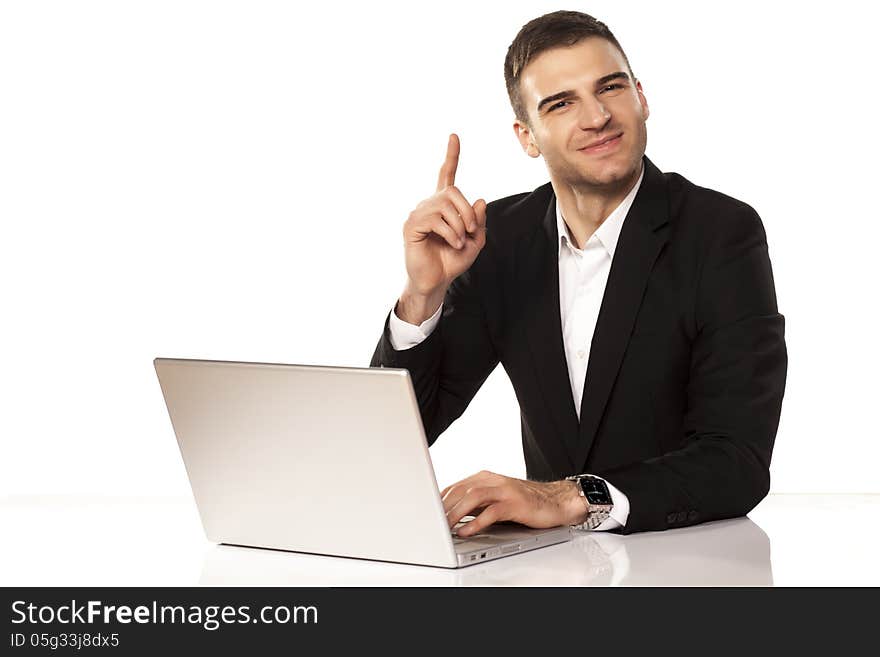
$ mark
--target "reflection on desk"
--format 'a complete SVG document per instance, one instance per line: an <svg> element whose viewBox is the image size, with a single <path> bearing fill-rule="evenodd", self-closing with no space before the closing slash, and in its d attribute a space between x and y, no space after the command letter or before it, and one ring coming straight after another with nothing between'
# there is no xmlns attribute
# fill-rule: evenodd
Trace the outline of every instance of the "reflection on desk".
<svg viewBox="0 0 880 657"><path fill-rule="evenodd" d="M0 584L7 586L190 586L194 585L399 586L866 586L880 586L880 522L880 495L786 495L772 494L745 518L717 521L691 527L623 536L604 532L577 532L573 541L456 570L211 544L205 539L193 498L33 495L0 497L0 526L5 529L0 546Z"/></svg>
<svg viewBox="0 0 880 657"><path fill-rule="evenodd" d="M207 552L199 583L204 585L331 586L646 586L665 585L700 586L772 586L770 543L766 534L749 518L740 518L673 530L625 536L600 532L578 532L571 542L454 570L223 545L217 545Z"/></svg>

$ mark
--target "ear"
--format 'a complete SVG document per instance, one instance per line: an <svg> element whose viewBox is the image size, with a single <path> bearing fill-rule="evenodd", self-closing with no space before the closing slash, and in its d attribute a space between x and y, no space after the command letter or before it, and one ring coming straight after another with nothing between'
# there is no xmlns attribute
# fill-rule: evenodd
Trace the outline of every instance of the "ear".
<svg viewBox="0 0 880 657"><path fill-rule="evenodd" d="M513 125L514 132L524 151L530 157L536 158L541 155L540 150L534 140L531 130L528 125L516 118Z"/></svg>
<svg viewBox="0 0 880 657"><path fill-rule="evenodd" d="M639 99L640 103L642 107L643 120L647 120L650 114L650 111L646 97L644 95L642 87L640 81L636 79L636 86Z"/></svg>

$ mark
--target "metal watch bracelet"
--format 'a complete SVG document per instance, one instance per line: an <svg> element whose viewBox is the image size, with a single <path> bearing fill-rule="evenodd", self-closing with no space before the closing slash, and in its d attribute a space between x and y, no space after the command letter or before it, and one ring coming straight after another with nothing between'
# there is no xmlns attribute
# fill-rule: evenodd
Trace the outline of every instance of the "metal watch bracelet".
<svg viewBox="0 0 880 657"><path fill-rule="evenodd" d="M584 530L594 530L608 518L613 507L612 505L603 505L591 504L587 499L580 484L580 479L593 477L581 475L566 476L566 480L574 481L577 486L579 495L587 505L588 513L586 520L582 523L571 525L572 528Z"/></svg>

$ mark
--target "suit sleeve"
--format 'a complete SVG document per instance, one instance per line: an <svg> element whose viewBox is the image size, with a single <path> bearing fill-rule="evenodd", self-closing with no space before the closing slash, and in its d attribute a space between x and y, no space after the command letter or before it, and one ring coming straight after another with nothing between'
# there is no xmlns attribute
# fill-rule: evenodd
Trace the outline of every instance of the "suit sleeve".
<svg viewBox="0 0 880 657"><path fill-rule="evenodd" d="M428 444L433 444L442 432L456 419L460 417L478 390L498 364L499 359L489 333L478 287L478 270L488 256L486 245L469 270L454 280L444 298L439 322L431 333L416 345L404 350L395 350L391 342L389 323L391 313L387 316L383 332L370 362L371 367L405 368L410 372Z"/></svg>
<svg viewBox="0 0 880 657"><path fill-rule="evenodd" d="M757 213L746 205L719 227L701 269L694 310L695 336L692 343L689 381L687 385L682 447L661 456L595 473L611 481L629 497L630 513L621 533L666 529L745 515L765 497L770 487L770 460L778 426L787 370L787 353L784 338L784 317L778 313L775 290L764 228Z"/></svg>

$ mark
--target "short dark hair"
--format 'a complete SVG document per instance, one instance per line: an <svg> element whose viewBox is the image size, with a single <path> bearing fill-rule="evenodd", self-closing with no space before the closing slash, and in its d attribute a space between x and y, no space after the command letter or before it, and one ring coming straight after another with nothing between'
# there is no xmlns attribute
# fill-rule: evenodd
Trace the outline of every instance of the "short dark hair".
<svg viewBox="0 0 880 657"><path fill-rule="evenodd" d="M540 54L550 49L565 46L572 46L589 37L600 37L610 42L622 53L631 77L635 81L628 59L619 43L606 24L587 14L575 11L560 10L543 15L528 22L520 30L509 47L504 64L504 74L508 95L516 118L530 126L528 112L522 100L519 87L522 72L530 62Z"/></svg>

